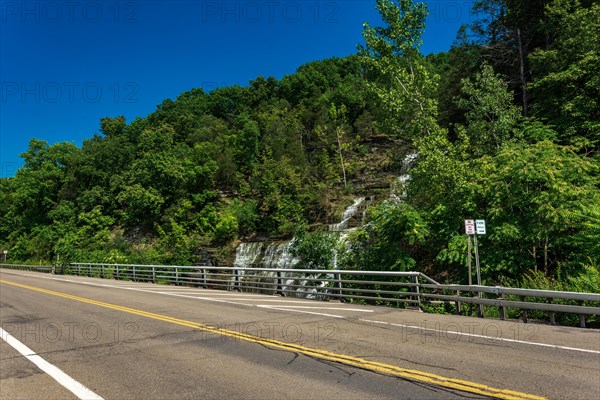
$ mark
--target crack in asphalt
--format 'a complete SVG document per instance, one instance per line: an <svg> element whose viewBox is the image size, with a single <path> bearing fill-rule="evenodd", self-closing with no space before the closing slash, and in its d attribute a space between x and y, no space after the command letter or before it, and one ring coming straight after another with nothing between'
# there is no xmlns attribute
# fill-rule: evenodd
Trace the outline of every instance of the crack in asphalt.
<svg viewBox="0 0 600 400"><path fill-rule="evenodd" d="M457 368L447 367L442 367L438 365L434 364L423 363L415 362L414 360L402 358L397 356L390 356L368 355L360 355L356 357L358 357L366 359L370 358L376 360L380 358L389 359L400 361L416 365L429 367L441 369L449 371L457 371Z"/></svg>

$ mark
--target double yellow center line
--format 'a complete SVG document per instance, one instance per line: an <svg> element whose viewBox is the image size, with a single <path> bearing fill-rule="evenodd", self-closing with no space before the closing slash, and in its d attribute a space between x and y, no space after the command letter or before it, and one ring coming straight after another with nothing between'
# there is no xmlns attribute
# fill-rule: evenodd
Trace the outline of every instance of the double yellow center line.
<svg viewBox="0 0 600 400"><path fill-rule="evenodd" d="M59 292L8 281L0 280L1 283L85 303L178 325L200 330L218 335L229 337L278 349L303 354L316 359L325 360L355 367L375 372L403 378L485 396L509 400L543 400L543 397L504 389L499 389L476 383L447 377L416 370L407 369L392 365L327 351L252 335L168 316L144 311Z"/></svg>

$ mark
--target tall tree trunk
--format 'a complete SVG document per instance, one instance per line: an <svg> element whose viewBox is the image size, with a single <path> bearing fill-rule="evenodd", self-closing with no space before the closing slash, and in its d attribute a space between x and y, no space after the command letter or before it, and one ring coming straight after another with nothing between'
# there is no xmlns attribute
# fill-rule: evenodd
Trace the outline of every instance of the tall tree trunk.
<svg viewBox="0 0 600 400"><path fill-rule="evenodd" d="M345 167L342 150L341 135L340 128L337 128L336 131L337 140L338 144L338 152L339 154L342 171L343 173L344 187L347 187L347 181Z"/></svg>
<svg viewBox="0 0 600 400"><path fill-rule="evenodd" d="M520 75L522 94L522 100L523 116L528 117L528 105L527 82L525 72L525 59L520 27L516 29L517 34L518 45L519 55L520 71Z"/></svg>
<svg viewBox="0 0 600 400"><path fill-rule="evenodd" d="M548 25L548 17L547 12L544 12L543 22L545 41L545 50L550 50L550 45L551 39L549 34ZM545 2L544 4L544 8L545 10L548 3L549 2Z"/></svg>
<svg viewBox="0 0 600 400"><path fill-rule="evenodd" d="M544 248L544 271L547 275L548 269L548 244L549 240L548 236L545 237Z"/></svg>

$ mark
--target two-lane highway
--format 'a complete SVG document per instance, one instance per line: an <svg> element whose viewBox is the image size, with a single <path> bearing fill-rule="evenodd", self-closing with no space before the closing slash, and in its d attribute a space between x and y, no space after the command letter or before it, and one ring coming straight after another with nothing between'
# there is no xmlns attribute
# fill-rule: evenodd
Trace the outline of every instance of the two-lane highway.
<svg viewBox="0 0 600 400"><path fill-rule="evenodd" d="M536 325L420 313L413 311L194 288L0 270L0 326L4 333L0 342L0 398L70 398L95 396L106 399L252 398L418 398L425 399L478 398L535 399L541 397L580 399L597 398L600 391L600 331ZM62 373L64 378L57 378L36 363L41 360Z"/></svg>

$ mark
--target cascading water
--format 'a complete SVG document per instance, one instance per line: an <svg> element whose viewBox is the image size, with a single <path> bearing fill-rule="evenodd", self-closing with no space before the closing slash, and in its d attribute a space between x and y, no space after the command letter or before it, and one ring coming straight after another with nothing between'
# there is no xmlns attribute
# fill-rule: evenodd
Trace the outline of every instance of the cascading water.
<svg viewBox="0 0 600 400"><path fill-rule="evenodd" d="M299 259L294 257L291 252L291 248L293 240L289 241L261 241L240 243L236 251L234 266L241 268L268 268L291 269L299 262ZM259 283L261 279L271 280L276 276L276 272L268 272L266 271L255 274ZM289 279L284 282L283 291L289 285L294 284L295 280ZM242 269L239 274L241 276L245 275ZM255 281L255 285L260 286Z"/></svg>
<svg viewBox="0 0 600 400"><path fill-rule="evenodd" d="M250 242L240 243L236 251L236 255L234 263L234 267L247 268L255 267L260 268L292 268L299 260L293 257L290 250L292 241L281 241L277 242L261 241L255 242Z"/></svg>
<svg viewBox="0 0 600 400"><path fill-rule="evenodd" d="M361 197L354 200L353 204L346 209L342 215L342 219L340 223L330 225L329 230L338 234L339 238L339 242L344 245L347 244L346 240L348 236L348 233L356 229L358 225L352 227L348 227L351 220L356 216L360 206L365 202L365 197ZM338 269L338 253L337 248L334 252L332 261L333 269ZM360 223L365 219L366 206L361 214L361 218Z"/></svg>
<svg viewBox="0 0 600 400"><path fill-rule="evenodd" d="M266 247L262 261L262 265L267 268L291 268L300 261L292 255L291 252L292 241L288 241L270 244Z"/></svg>
<svg viewBox="0 0 600 400"><path fill-rule="evenodd" d="M342 215L342 218L340 222L329 226L329 230L335 232L343 232L348 230L349 224L353 217L354 218L360 205L365 201L365 197L360 197L355 199L352 205L347 208Z"/></svg>
<svg viewBox="0 0 600 400"><path fill-rule="evenodd" d="M393 188L392 199L397 202L403 201L406 197L406 186L410 180L410 176L409 172L418 156L418 153L410 153L404 157L402 163L401 174L398 178L397 183L397 188Z"/></svg>
<svg viewBox="0 0 600 400"><path fill-rule="evenodd" d="M292 255L291 248L294 238L290 241L265 241L245 242L241 243L236 250L236 255L234 263L234 267L245 268L284 268L291 269L301 261ZM347 234L358 227L364 218L364 209L360 214L360 218L356 217L363 206L366 200L363 196L355 199L352 204L343 212L340 222L330 225L328 230L334 234L338 235L341 241L345 241ZM297 295L310 297L314 295L314 290L309 289L302 292L298 290ZM266 277L274 277L276 273L268 272L264 272L259 275ZM292 279L285 281L284 285L291 285L300 283ZM335 269L337 269L337 253L335 253L333 263ZM328 283L324 281L318 286L323 286ZM242 270L240 275L244 275ZM307 282L302 282L303 286Z"/></svg>
<svg viewBox="0 0 600 400"><path fill-rule="evenodd" d="M234 263L234 267L244 268L254 266L257 260L260 256L262 252L263 242L249 242L245 243L241 243L236 250L236 255Z"/></svg>

